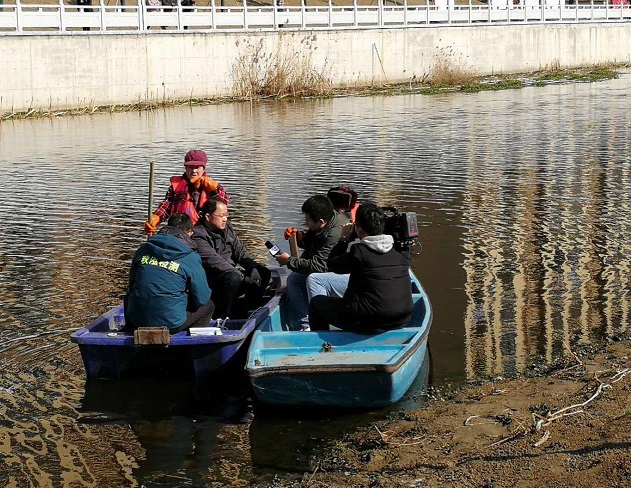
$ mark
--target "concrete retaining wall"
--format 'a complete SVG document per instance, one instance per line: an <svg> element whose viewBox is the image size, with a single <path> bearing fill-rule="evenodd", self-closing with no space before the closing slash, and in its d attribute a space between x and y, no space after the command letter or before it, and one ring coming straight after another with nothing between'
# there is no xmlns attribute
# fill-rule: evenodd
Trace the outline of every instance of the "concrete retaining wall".
<svg viewBox="0 0 631 488"><path fill-rule="evenodd" d="M438 58L448 59L478 74L524 72L558 64L562 67L575 67L606 62L631 62L631 23L568 24L438 27L395 29L292 31L247 33L145 33L137 34L4 36L0 43L0 113L17 112L32 109L59 109L139 102L211 97L233 95L234 69L239 60L247 60L246 65L256 66L251 54L269 55L280 51L301 56L338 85L370 84L374 82L400 82L429 73Z"/></svg>

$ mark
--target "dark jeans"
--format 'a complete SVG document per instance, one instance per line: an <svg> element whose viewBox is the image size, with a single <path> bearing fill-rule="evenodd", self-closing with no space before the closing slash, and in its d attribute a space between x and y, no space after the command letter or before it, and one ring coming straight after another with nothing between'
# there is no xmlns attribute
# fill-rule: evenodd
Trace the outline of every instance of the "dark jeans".
<svg viewBox="0 0 631 488"><path fill-rule="evenodd" d="M309 326L312 331L325 330L329 330L329 324L344 330L355 331L361 331L361 326L345 318L343 312L343 299L338 297L332 297L321 295L312 297L309 306Z"/></svg>
<svg viewBox="0 0 631 488"><path fill-rule="evenodd" d="M194 310L187 310L186 315L187 315L187 319L183 325L174 329L169 329L170 334L174 334L193 327L205 327L209 326L215 307L213 301L209 300L207 303Z"/></svg>
<svg viewBox="0 0 631 488"><path fill-rule="evenodd" d="M242 274L238 270L224 272L211 276L208 281L212 292L212 299L215 304L214 318L243 318L247 317L249 311L261 306L263 295L269 283L271 276L271 272L265 266L256 266L261 278L261 284L258 286L245 280Z"/></svg>
<svg viewBox="0 0 631 488"><path fill-rule="evenodd" d="M371 323L364 320L360 322L354 320L353 316L349 316L344 306L343 298L320 295L312 298L309 305L309 323L311 331L326 330L330 330L329 324L346 331L360 333L372 333L401 328L406 324L389 324L377 321ZM376 327L378 322L380 327Z"/></svg>

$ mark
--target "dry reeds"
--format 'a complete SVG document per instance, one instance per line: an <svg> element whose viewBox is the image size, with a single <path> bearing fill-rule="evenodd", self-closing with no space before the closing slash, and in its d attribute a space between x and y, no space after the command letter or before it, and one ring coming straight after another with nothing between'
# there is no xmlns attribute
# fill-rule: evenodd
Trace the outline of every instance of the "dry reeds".
<svg viewBox="0 0 631 488"><path fill-rule="evenodd" d="M329 69L326 65L319 70L314 67L310 54L302 55L297 52L287 52L280 50L274 53L264 53L262 45L248 50L237 59L232 68L233 90L236 97L243 97L251 99L260 98L270 98L327 96L333 93L332 83L327 74Z"/></svg>
<svg viewBox="0 0 631 488"><path fill-rule="evenodd" d="M436 57L436 61L432 70L426 80L428 84L436 86L457 86L468 85L478 81L478 77L475 75L464 66L456 62L452 57L444 53L442 53Z"/></svg>

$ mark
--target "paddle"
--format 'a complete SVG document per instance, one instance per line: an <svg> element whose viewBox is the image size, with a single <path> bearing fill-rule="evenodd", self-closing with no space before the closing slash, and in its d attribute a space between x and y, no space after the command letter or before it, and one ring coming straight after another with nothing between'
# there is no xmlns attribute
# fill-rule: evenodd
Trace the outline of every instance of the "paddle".
<svg viewBox="0 0 631 488"><path fill-rule="evenodd" d="M147 219L150 223L151 222L153 202L154 178L155 161L150 161L149 189ZM148 240L150 236L147 236L147 240Z"/></svg>

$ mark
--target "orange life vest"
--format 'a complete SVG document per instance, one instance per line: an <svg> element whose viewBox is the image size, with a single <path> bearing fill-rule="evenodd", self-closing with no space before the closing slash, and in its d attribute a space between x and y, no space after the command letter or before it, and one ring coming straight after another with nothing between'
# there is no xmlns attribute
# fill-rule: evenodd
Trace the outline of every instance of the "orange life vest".
<svg viewBox="0 0 631 488"><path fill-rule="evenodd" d="M198 220L201 209L206 201L208 200L209 196L205 191L195 191L193 195L189 191L189 181L182 176L173 176L169 179L175 196L171 204L170 215L177 213L183 213L189 215L194 225Z"/></svg>

